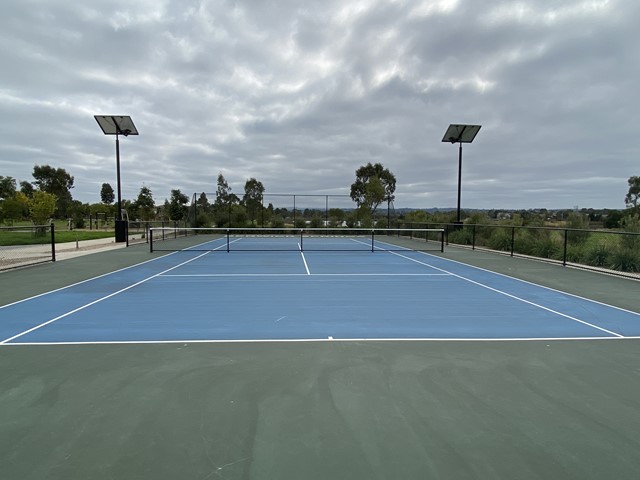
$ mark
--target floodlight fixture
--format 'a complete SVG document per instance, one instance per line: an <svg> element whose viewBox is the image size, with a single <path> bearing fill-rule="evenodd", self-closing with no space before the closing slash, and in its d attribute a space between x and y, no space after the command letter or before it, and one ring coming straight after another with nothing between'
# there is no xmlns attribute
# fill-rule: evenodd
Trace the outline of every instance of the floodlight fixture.
<svg viewBox="0 0 640 480"><path fill-rule="evenodd" d="M453 144L459 143L459 160L458 181L457 214L457 225L461 224L461 183L462 161L462 143L472 143L481 127L480 125L451 124L446 131L442 141Z"/></svg>
<svg viewBox="0 0 640 480"><path fill-rule="evenodd" d="M126 137L139 134L130 116L114 115L93 115L105 135L116 135L116 159L117 181L117 192L118 198L116 224L115 229L116 242L123 242L127 241L127 222L123 220L122 213L121 181L120 170L119 135L123 135Z"/></svg>

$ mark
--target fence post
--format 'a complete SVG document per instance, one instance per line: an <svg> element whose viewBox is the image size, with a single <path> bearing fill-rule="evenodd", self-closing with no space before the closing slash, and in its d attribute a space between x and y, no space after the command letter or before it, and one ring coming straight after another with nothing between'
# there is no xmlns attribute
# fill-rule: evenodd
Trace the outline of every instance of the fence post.
<svg viewBox="0 0 640 480"><path fill-rule="evenodd" d="M511 245L511 257L515 256L514 255L514 251L515 235L515 226L512 226Z"/></svg>
<svg viewBox="0 0 640 480"><path fill-rule="evenodd" d="M475 250L475 246L476 230L476 226L474 223L472 226L472 250Z"/></svg>
<svg viewBox="0 0 640 480"><path fill-rule="evenodd" d="M53 221L50 225L51 231L51 247L52 261L54 262L56 261L55 246L55 229Z"/></svg>
<svg viewBox="0 0 640 480"><path fill-rule="evenodd" d="M564 233L564 237L563 256L563 266L566 266L567 252L568 234L568 230L565 229Z"/></svg>

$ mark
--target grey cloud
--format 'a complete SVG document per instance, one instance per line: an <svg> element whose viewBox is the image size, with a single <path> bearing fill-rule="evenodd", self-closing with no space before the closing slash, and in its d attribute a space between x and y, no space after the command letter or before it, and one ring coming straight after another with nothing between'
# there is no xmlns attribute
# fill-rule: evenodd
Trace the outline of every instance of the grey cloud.
<svg viewBox="0 0 640 480"><path fill-rule="evenodd" d="M13 0L4 5L0 59L4 66L0 88L1 141L0 174L30 181L34 163L66 168L76 179L75 197L83 201L98 202L101 182L114 182L114 139L102 136L91 115L101 113L130 114L142 135L122 141L124 198L134 198L143 182L161 203L175 187L187 192L214 191L217 173L222 172L238 194L249 175L260 179L269 192L347 192L356 168L367 161L381 161L398 176L397 207L451 207L456 201L457 147L440 142L448 123L482 123L482 129L474 145L464 146L463 205L482 207L561 207L584 206L622 208L627 177L638 174L634 124L639 105L635 84L639 74L636 49L640 8L633 0L604 2L472 2L314 2L174 1L152 2L98 1L77 5L52 0L43 4Z"/></svg>

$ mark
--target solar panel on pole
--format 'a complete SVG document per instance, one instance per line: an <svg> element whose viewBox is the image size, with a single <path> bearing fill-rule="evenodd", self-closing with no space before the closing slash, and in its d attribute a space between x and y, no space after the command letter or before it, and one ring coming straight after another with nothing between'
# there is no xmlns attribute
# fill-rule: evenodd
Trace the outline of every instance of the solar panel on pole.
<svg viewBox="0 0 640 480"><path fill-rule="evenodd" d="M127 241L127 227L126 222L122 217L122 204L121 191L120 168L119 139L119 135L123 135L126 137L130 135L137 135L139 134L130 116L116 115L93 115L105 135L116 135L116 160L117 180L118 208L115 230L116 242L123 242Z"/></svg>
<svg viewBox="0 0 640 480"><path fill-rule="evenodd" d="M457 214L457 219L456 224L461 225L461 189L462 155L462 143L472 143L481 127L480 125L451 124L446 131L442 141L454 144L459 142L459 158L458 181Z"/></svg>

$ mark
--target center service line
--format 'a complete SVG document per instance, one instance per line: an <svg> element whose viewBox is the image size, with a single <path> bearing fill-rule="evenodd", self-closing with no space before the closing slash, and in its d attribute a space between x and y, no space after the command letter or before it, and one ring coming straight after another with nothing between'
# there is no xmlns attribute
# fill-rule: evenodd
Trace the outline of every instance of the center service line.
<svg viewBox="0 0 640 480"><path fill-rule="evenodd" d="M307 264L306 259L302 250L300 243L298 243L298 245L302 258L307 274L307 275L311 275L310 271Z"/></svg>

